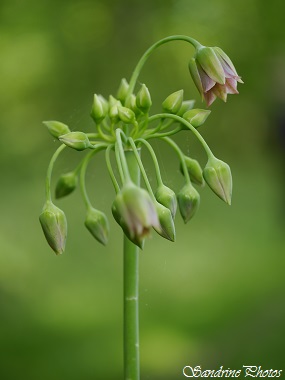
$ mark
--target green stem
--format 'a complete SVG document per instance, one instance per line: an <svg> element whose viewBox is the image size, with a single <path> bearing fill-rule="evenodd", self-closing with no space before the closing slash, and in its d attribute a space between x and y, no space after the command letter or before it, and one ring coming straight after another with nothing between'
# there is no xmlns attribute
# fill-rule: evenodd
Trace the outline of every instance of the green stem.
<svg viewBox="0 0 285 380"><path fill-rule="evenodd" d="M51 177L54 164L61 152L65 149L66 145L64 144L62 144L55 152L52 157L49 164L46 177L46 200L51 201Z"/></svg>
<svg viewBox="0 0 285 380"><path fill-rule="evenodd" d="M115 189L115 191L117 194L120 190L118 183L115 176L114 172L112 168L110 157L110 150L113 149L114 149L114 147L113 145L109 145L107 149L106 148L106 152L105 156L107 168L112 182Z"/></svg>
<svg viewBox="0 0 285 380"><path fill-rule="evenodd" d="M209 158L213 156L213 154L209 147L201 135L196 129L196 128L191 125L188 121L181 117L177 115L166 113L161 113L163 114L158 114L154 115L149 118L149 122L154 121L158 119L165 118L170 118L179 122L184 125L189 129L192 131L192 132L197 138L203 147L207 154ZM161 133L160 136L148 136L148 138L157 137L163 137Z"/></svg>
<svg viewBox="0 0 285 380"><path fill-rule="evenodd" d="M139 352L139 283L139 248L134 244L124 235L124 380L140 380ZM130 151L125 151L125 155L131 178L136 185L140 185L140 173L136 158L135 157L133 151L129 150Z"/></svg>
<svg viewBox="0 0 285 380"><path fill-rule="evenodd" d="M202 46L199 42L192 38L184 35L174 35L162 39L157 42L150 47L143 55L135 68L131 78L127 95L127 98L132 94L139 75L142 68L149 57L155 49L164 44L173 41L182 40L187 42L191 44L196 48L198 48Z"/></svg>
<svg viewBox="0 0 285 380"><path fill-rule="evenodd" d="M162 140L166 141L175 151L179 157L182 167L182 168L186 182L187 184L191 184L190 176L189 175L186 164L185 160L184 155L181 150L175 142L171 139L167 137L163 137Z"/></svg>
<svg viewBox="0 0 285 380"><path fill-rule="evenodd" d="M159 166L155 153L151 145L146 140L142 139L137 139L136 141L143 143L147 148L152 158L155 168L156 176L158 184L158 186L164 185L163 184L163 183Z"/></svg>

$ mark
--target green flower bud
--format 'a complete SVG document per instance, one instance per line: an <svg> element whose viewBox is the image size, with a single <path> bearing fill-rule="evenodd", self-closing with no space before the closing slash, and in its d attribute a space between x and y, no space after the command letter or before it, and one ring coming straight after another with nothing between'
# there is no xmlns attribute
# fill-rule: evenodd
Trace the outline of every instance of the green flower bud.
<svg viewBox="0 0 285 380"><path fill-rule="evenodd" d="M76 150L81 151L86 149L90 147L90 142L86 134L82 132L71 132L66 134L59 137L59 140L66 145Z"/></svg>
<svg viewBox="0 0 285 380"><path fill-rule="evenodd" d="M119 106L118 107L118 115L121 121L127 124L133 123L135 120L135 113L130 109L125 107Z"/></svg>
<svg viewBox="0 0 285 380"><path fill-rule="evenodd" d="M182 188L177 195L178 203L180 212L183 219L186 224L192 217L193 217L199 206L200 202L200 196L196 189L190 184L186 184Z"/></svg>
<svg viewBox="0 0 285 380"><path fill-rule="evenodd" d="M126 99L127 93L128 93L129 85L126 79L124 77L121 81L117 94L117 98L123 103Z"/></svg>
<svg viewBox="0 0 285 380"><path fill-rule="evenodd" d="M159 229L159 223L154 204L153 203L147 191L131 183L126 183L117 195L112 207L112 211L115 219L122 228L131 241L136 241L140 244L144 238L149 234L152 227L155 227Z"/></svg>
<svg viewBox="0 0 285 380"><path fill-rule="evenodd" d="M60 254L64 252L66 242L67 230L67 223L66 218L64 212L54 205L51 201L47 201L44 206L39 218L44 234L48 243L53 250L56 254Z"/></svg>
<svg viewBox="0 0 285 380"><path fill-rule="evenodd" d="M231 204L232 188L232 180L231 171L229 165L215 157L210 157L203 171L203 175L206 182L215 194L229 205Z"/></svg>
<svg viewBox="0 0 285 380"><path fill-rule="evenodd" d="M167 112L175 114L178 112L181 107L183 100L183 90L180 90L173 93L166 98L162 104L164 110Z"/></svg>
<svg viewBox="0 0 285 380"><path fill-rule="evenodd" d="M210 110L196 109L192 109L183 114L183 118L187 120L188 122L196 128L202 125L206 120L211 112Z"/></svg>
<svg viewBox="0 0 285 380"><path fill-rule="evenodd" d="M103 104L102 98L101 98L96 94L94 94L94 99L91 111L91 116L96 123L100 123L106 116L107 112L106 109L106 105Z"/></svg>
<svg viewBox="0 0 285 380"><path fill-rule="evenodd" d="M114 123L118 122L119 118L118 106L122 106L121 102L116 99L112 96L110 96L109 99L109 106L110 104L109 111L109 116L113 123Z"/></svg>
<svg viewBox="0 0 285 380"><path fill-rule="evenodd" d="M185 161L187 168L191 181L201 186L203 186L204 185L203 172L201 167L198 161L187 156L184 156ZM180 170L183 175L184 175L183 169L181 163L180 165Z"/></svg>
<svg viewBox="0 0 285 380"><path fill-rule="evenodd" d="M125 105L135 113L135 115L138 115L142 112L137 108L136 101L136 96L133 94L131 94L129 98L128 99L128 100Z"/></svg>
<svg viewBox="0 0 285 380"><path fill-rule="evenodd" d="M157 189L155 193L155 197L158 202L169 209L173 218L175 217L177 209L177 199L175 194L173 190L162 184Z"/></svg>
<svg viewBox="0 0 285 380"><path fill-rule="evenodd" d="M156 203L155 205L157 214L159 220L159 224L160 224L158 228L155 226L153 227L158 234L163 237L173 242L175 241L175 227L171 212L168 208L157 202Z"/></svg>
<svg viewBox="0 0 285 380"><path fill-rule="evenodd" d="M62 135L70 132L70 130L68 126L58 121L44 121L43 124L47 126L48 130L53 137L58 138Z"/></svg>
<svg viewBox="0 0 285 380"><path fill-rule="evenodd" d="M185 113L190 110L193 109L195 102L195 100L185 100L187 101L183 101L181 106L177 114L179 116L183 116L184 114Z"/></svg>
<svg viewBox="0 0 285 380"><path fill-rule="evenodd" d="M90 207L87 211L85 222L86 227L97 241L104 245L106 245L108 241L109 231L109 224L106 215L102 212L94 208Z"/></svg>
<svg viewBox="0 0 285 380"><path fill-rule="evenodd" d="M78 181L78 177L76 173L74 171L61 175L56 185L55 194L56 199L58 199L66 196L73 192L77 186Z"/></svg>
<svg viewBox="0 0 285 380"><path fill-rule="evenodd" d="M143 83L136 97L136 104L139 110L140 110L144 113L147 113L149 110L152 104L151 97L148 88Z"/></svg>
<svg viewBox="0 0 285 380"><path fill-rule="evenodd" d="M98 97L101 102L103 109L104 114L107 115L109 108L109 104L107 100L100 94L99 93Z"/></svg>

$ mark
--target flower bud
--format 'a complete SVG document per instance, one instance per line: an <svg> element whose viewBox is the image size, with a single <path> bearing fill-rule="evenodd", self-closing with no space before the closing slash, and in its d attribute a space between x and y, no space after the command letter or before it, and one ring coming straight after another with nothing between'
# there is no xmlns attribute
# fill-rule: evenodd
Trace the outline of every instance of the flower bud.
<svg viewBox="0 0 285 380"><path fill-rule="evenodd" d="M112 96L110 94L109 101L109 116L113 123L114 123L118 122L119 118L118 106L122 106L121 102L116 99Z"/></svg>
<svg viewBox="0 0 285 380"><path fill-rule="evenodd" d="M59 137L59 140L66 145L76 150L81 151L86 149L90 147L90 142L86 134L82 132L71 132L66 134Z"/></svg>
<svg viewBox="0 0 285 380"><path fill-rule="evenodd" d="M161 236L173 242L175 241L175 227L171 212L168 208L157 202L156 202L155 206L159 222L159 227L154 226L155 231Z"/></svg>
<svg viewBox="0 0 285 380"><path fill-rule="evenodd" d="M184 114L185 113L190 110L193 109L195 102L195 100L185 100L187 101L183 101L181 106L177 114L179 116L183 116Z"/></svg>
<svg viewBox="0 0 285 380"><path fill-rule="evenodd" d="M56 185L55 194L56 199L58 199L66 196L73 192L77 186L78 181L78 177L76 173L74 171L61 175Z"/></svg>
<svg viewBox="0 0 285 380"><path fill-rule="evenodd" d="M169 209L173 218L174 218L177 210L177 199L175 194L173 190L162 184L157 189L155 193L155 197L158 202Z"/></svg>
<svg viewBox="0 0 285 380"><path fill-rule="evenodd" d="M191 181L201 186L203 186L204 185L203 172L201 167L198 161L187 156L184 156L185 161L187 168ZM183 175L184 175L182 166L180 163L180 170Z"/></svg>
<svg viewBox="0 0 285 380"><path fill-rule="evenodd" d="M117 98L123 103L126 99L127 93L128 93L129 85L126 79L124 77L121 81L117 94Z"/></svg>
<svg viewBox="0 0 285 380"><path fill-rule="evenodd" d="M70 130L68 126L58 121L44 121L43 124L47 126L48 130L52 136L56 137L54 138L59 138L59 136L63 135L70 132Z"/></svg>
<svg viewBox="0 0 285 380"><path fill-rule="evenodd" d="M109 224L106 215L102 212L92 207L90 207L87 211L85 222L86 227L97 241L104 245L106 245L108 241L109 231Z"/></svg>
<svg viewBox="0 0 285 380"><path fill-rule="evenodd" d="M132 93L129 97L127 102L125 103L126 107L127 107L132 110L135 114L136 115L138 115L142 112L137 108L136 101L136 96L133 94Z"/></svg>
<svg viewBox="0 0 285 380"><path fill-rule="evenodd" d="M211 112L210 110L196 109L192 109L183 114L183 118L187 120L188 122L196 128L202 125L206 120Z"/></svg>
<svg viewBox="0 0 285 380"><path fill-rule="evenodd" d="M186 184L182 188L177 195L178 203L181 215L185 223L186 223L193 217L199 206L200 202L200 196L196 189L190 184Z"/></svg>
<svg viewBox="0 0 285 380"><path fill-rule="evenodd" d="M60 254L64 252L65 247L67 232L67 223L66 218L64 212L54 205L51 201L47 201L44 206L39 218L44 234L48 243L53 250L56 254Z"/></svg>
<svg viewBox="0 0 285 380"><path fill-rule="evenodd" d="M139 110L140 110L144 113L147 113L149 110L152 104L151 97L148 89L145 84L142 84L142 85L136 97L136 104Z"/></svg>
<svg viewBox="0 0 285 380"><path fill-rule="evenodd" d="M183 90L180 90L173 93L166 98L162 104L164 110L167 112L175 114L178 112L181 107L183 99Z"/></svg>
<svg viewBox="0 0 285 380"><path fill-rule="evenodd" d="M126 183L117 195L112 207L112 211L115 219L122 228L130 240L134 242L138 242L138 246L143 241L144 237L148 235L152 227L155 227L159 229L159 223L154 204L147 191L131 183Z"/></svg>
<svg viewBox="0 0 285 380"><path fill-rule="evenodd" d="M229 165L215 157L210 157L203 171L203 175L206 182L215 194L229 205L231 204L232 188L232 180L231 171Z"/></svg>
<svg viewBox="0 0 285 380"><path fill-rule="evenodd" d="M106 109L106 105L104 105L102 99L96 94L94 94L94 99L91 111L91 116L96 123L100 123L105 117L107 113Z"/></svg>
<svg viewBox="0 0 285 380"><path fill-rule="evenodd" d="M121 121L127 124L133 123L135 120L135 113L130 109L126 107L118 106L118 115Z"/></svg>

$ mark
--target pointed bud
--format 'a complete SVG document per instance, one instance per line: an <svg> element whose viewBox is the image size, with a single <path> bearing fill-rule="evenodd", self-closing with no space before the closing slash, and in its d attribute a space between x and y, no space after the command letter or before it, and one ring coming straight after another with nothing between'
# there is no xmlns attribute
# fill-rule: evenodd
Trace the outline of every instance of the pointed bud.
<svg viewBox="0 0 285 380"><path fill-rule="evenodd" d="M215 157L210 157L203 171L203 175L206 182L215 194L229 205L231 204L232 188L232 180L231 171L229 165Z"/></svg>
<svg viewBox="0 0 285 380"><path fill-rule="evenodd" d="M122 106L121 102L116 99L111 95L110 94L109 101L109 116L112 122L115 123L119 121L119 117L118 106Z"/></svg>
<svg viewBox="0 0 285 380"><path fill-rule="evenodd" d="M91 116L96 123L100 123L105 117L107 113L106 110L106 105L104 105L100 97L96 94L94 94L94 98L92 107L91 112Z"/></svg>
<svg viewBox="0 0 285 380"><path fill-rule="evenodd" d="M70 132L70 130L68 126L58 121L44 121L43 124L47 126L48 130L53 137L58 138L62 135Z"/></svg>
<svg viewBox="0 0 285 380"><path fill-rule="evenodd" d="M91 145L89 140L86 134L82 132L71 132L66 134L59 137L59 140L67 146L79 151L84 150L90 147Z"/></svg>
<svg viewBox="0 0 285 380"><path fill-rule="evenodd" d="M155 197L158 202L169 209L173 218L175 217L177 209L177 199L175 194L173 190L162 184L157 189L155 193Z"/></svg>
<svg viewBox="0 0 285 380"><path fill-rule="evenodd" d="M124 77L121 81L117 94L117 98L123 103L126 99L127 93L128 93L129 85L126 79Z"/></svg>
<svg viewBox="0 0 285 380"><path fill-rule="evenodd" d="M108 241L109 231L109 224L106 215L102 212L94 208L90 207L87 211L85 222L86 227L97 241L104 245L106 245Z"/></svg>
<svg viewBox="0 0 285 380"><path fill-rule="evenodd" d="M55 194L56 199L58 199L66 196L73 192L76 189L78 181L78 177L76 173L74 171L61 175L56 185Z"/></svg>
<svg viewBox="0 0 285 380"><path fill-rule="evenodd" d="M201 186L203 186L204 185L203 172L201 167L198 161L187 156L184 156L185 161L187 168L191 181ZM180 163L180 170L183 175L184 175L182 166Z"/></svg>
<svg viewBox="0 0 285 380"><path fill-rule="evenodd" d="M159 227L154 226L155 231L161 236L173 242L175 241L175 227L171 212L168 208L157 202L156 202L155 206L159 221Z"/></svg>
<svg viewBox="0 0 285 380"><path fill-rule="evenodd" d="M210 110L198 109L192 109L183 114L183 118L185 119L192 125L196 128L202 125L206 120L211 112Z"/></svg>
<svg viewBox="0 0 285 380"><path fill-rule="evenodd" d="M144 113L147 113L149 110L152 104L151 97L148 88L143 83L136 97L136 104L139 110L140 110Z"/></svg>
<svg viewBox="0 0 285 380"><path fill-rule="evenodd" d="M185 100L187 101L183 101L181 106L177 114L177 115L182 117L186 112L192 109L193 109L195 102L195 100Z"/></svg>
<svg viewBox="0 0 285 380"><path fill-rule="evenodd" d="M133 94L131 94L128 99L128 100L125 105L135 113L135 115L138 115L142 112L137 108L136 101L136 96Z"/></svg>
<svg viewBox="0 0 285 380"><path fill-rule="evenodd" d="M64 252L65 247L67 232L67 223L66 218L64 212L54 205L51 201L47 201L44 206L39 218L44 234L48 243L53 250L56 254L60 254Z"/></svg>
<svg viewBox="0 0 285 380"><path fill-rule="evenodd" d="M126 124L130 124L134 122L135 120L135 113L130 109L126 107L118 106L118 115L121 121L125 123Z"/></svg>
<svg viewBox="0 0 285 380"><path fill-rule="evenodd" d="M154 204L147 191L131 183L126 183L117 195L112 207L112 211L115 218L119 225L123 228L124 232L127 231L126 235L130 238L131 241L135 241L142 242L145 236L149 234L152 227L159 228L159 223Z"/></svg>
<svg viewBox="0 0 285 380"><path fill-rule="evenodd" d="M199 206L200 202L200 196L196 189L190 184L186 184L179 192L177 195L178 203L181 215L185 223L186 223L193 217Z"/></svg>
<svg viewBox="0 0 285 380"><path fill-rule="evenodd" d="M178 112L182 105L183 99L183 90L180 90L173 93L166 98L162 104L163 108L165 111L166 112L175 114Z"/></svg>

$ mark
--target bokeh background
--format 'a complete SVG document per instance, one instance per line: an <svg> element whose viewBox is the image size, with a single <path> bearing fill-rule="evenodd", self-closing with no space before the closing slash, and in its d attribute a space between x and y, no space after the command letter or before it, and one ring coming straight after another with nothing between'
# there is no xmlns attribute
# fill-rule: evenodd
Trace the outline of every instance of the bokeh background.
<svg viewBox="0 0 285 380"><path fill-rule="evenodd" d="M205 369L228 368L240 369L244 365L260 365L264 369L284 369L285 297L284 260L285 190L285 62L284 5L281 1L241 0L178 0L174 1L88 0L0 0L0 168L1 172L0 223L0 378L4 380L60 380L122 379L122 231L111 218L110 207L114 194L101 154L88 171L88 187L93 203L110 217L112 231L109 245L105 248L96 243L83 225L86 210L78 192L56 203L68 215L69 231L66 253L60 257L55 256L44 239L38 220L44 200L45 173L50 158L58 143L51 139L41 120L59 119L75 130L91 131L93 127L89 114L94 92L105 95L115 94L122 77L128 78L141 54L156 40L172 34L189 34L205 45L220 46L230 55L245 83L239 86L240 96L230 96L226 105L217 99L213 106L211 115L201 132L217 156L231 165L234 181L233 204L227 207L206 187L201 190L201 207L194 219L185 226L177 215L177 242L173 244L153 234L141 255L140 290L141 371L143 379L164 380L183 379L182 367L200 365ZM198 107L203 106L188 73L187 64L194 50L182 41L162 46L150 59L141 74L140 81L147 84L153 97L153 112L157 112L168 93L184 88L186 98L196 98ZM175 155L158 142L155 146L166 183L177 191L183 184ZM185 151L205 163L206 157L192 135L183 131L176 139ZM83 154L69 151L56 164L53 185L60 173L72 170ZM145 160L149 175L153 177L151 163Z"/></svg>

